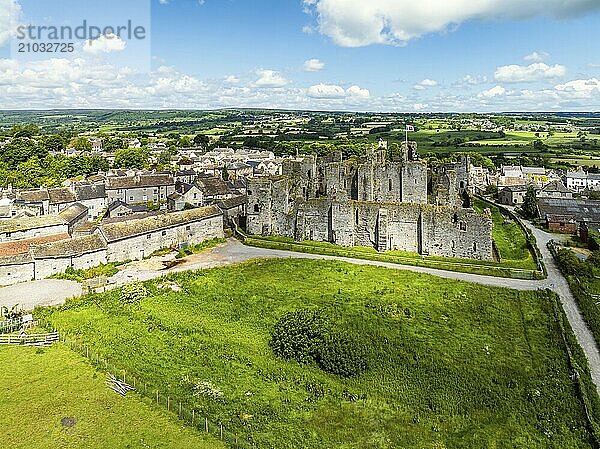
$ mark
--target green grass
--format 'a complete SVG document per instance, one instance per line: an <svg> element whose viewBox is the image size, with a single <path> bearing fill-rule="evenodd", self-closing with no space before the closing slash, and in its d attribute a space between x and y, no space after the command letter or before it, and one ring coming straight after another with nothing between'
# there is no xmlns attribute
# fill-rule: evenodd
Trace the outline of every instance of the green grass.
<svg viewBox="0 0 600 449"><path fill-rule="evenodd" d="M3 391L0 397L0 420L2 427L0 446L13 449L46 449L65 448L98 449L135 448L210 449L223 447L218 441L192 430L157 408L143 401L135 394L128 394L124 399L105 386L103 374L96 371L81 357L61 344L57 344L52 347L41 350L18 347L0 347L0 381ZM64 427L60 421L64 418L75 418L78 422L72 427Z"/></svg>
<svg viewBox="0 0 600 449"><path fill-rule="evenodd" d="M530 269L535 270L537 266L528 245L526 235L519 225L509 217L505 217L497 207L476 198L474 204L474 209L480 212L487 208L491 209L493 224L492 236L500 256L502 262L516 268Z"/></svg>
<svg viewBox="0 0 600 449"><path fill-rule="evenodd" d="M152 294L135 307L121 304L118 291L72 301L61 308L45 312L51 324L104 355L118 366L171 392L172 397L189 397L194 408L259 447L286 448L584 448L588 446L584 422L552 310L552 302L545 292L519 292L452 281L408 272L334 262L289 259L251 262L236 266L169 276L182 287L182 293L158 289L161 279L145 284ZM323 309L345 332L363 342L370 370L356 378L344 379L325 373L313 365L305 366L275 358L268 345L270 331L284 312L306 309ZM193 394L192 384L207 381L224 394L220 400Z"/></svg>
<svg viewBox="0 0 600 449"><path fill-rule="evenodd" d="M78 282L83 282L86 280L93 279L99 277L111 277L118 273L119 269L116 267L124 263L117 264L111 263L109 264L102 264L96 267L90 268L85 270L69 268L63 273L61 273L50 276L51 279L55 279L70 280Z"/></svg>

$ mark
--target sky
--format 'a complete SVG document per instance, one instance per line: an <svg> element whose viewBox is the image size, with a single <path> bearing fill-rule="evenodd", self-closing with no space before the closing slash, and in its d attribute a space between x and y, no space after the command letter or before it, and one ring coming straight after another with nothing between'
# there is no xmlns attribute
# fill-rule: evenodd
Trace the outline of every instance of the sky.
<svg viewBox="0 0 600 449"><path fill-rule="evenodd" d="M0 0L0 109L71 109L75 108L152 109L279 108L286 109L397 112L600 111L600 0L293 0L105 0L101 2L82 2L78 0ZM75 28L85 22L102 30L96 35L61 40L40 30L41 26ZM71 43L73 52L33 52L31 45ZM144 29L143 38L122 30L119 36L104 28L128 25ZM41 36L20 39L18 25L29 26Z"/></svg>

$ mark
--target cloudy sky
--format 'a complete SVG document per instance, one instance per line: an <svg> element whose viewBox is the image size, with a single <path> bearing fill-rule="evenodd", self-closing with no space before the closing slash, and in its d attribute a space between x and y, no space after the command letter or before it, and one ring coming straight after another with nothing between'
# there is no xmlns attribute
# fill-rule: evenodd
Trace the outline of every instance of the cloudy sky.
<svg viewBox="0 0 600 449"><path fill-rule="evenodd" d="M193 108L250 107L401 112L578 111L600 111L600 0L295 0L105 0L99 3L70 0L0 0L0 109L55 108ZM47 42L43 40L19 40L16 35L16 25L53 26L78 26L83 20L101 27L131 23L148 31L145 39L135 39L128 35L101 37L92 41L73 39L73 53L18 53L18 44Z"/></svg>

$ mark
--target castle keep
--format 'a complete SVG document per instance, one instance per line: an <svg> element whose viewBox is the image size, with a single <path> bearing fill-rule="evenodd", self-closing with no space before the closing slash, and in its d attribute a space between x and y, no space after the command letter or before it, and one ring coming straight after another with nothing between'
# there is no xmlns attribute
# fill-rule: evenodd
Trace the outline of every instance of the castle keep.
<svg viewBox="0 0 600 449"><path fill-rule="evenodd" d="M403 144L399 161L390 161L384 149L372 151L364 158L343 160L340 152L322 159L310 155L284 161L282 176L257 177L249 179L248 190L247 229L250 234L267 236L272 235L291 237L298 241L309 240L329 242L343 246L362 246L373 247L379 251L398 250L433 256L493 260L492 223L489 214L480 215L470 208L467 190L468 177L464 173L469 164L467 160L429 171L425 162L418 160L415 143Z"/></svg>

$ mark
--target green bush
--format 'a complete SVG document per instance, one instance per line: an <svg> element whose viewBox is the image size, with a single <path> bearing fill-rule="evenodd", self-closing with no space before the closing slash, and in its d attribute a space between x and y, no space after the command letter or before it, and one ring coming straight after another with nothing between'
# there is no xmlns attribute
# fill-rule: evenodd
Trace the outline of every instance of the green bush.
<svg viewBox="0 0 600 449"><path fill-rule="evenodd" d="M340 333L332 333L325 336L318 350L318 358L317 362L320 368L327 372L343 377L351 377L356 376L366 371L368 367L364 350L356 341Z"/></svg>
<svg viewBox="0 0 600 449"><path fill-rule="evenodd" d="M580 261L573 251L566 249L560 249L556 254L556 259L564 274L590 278L593 277L591 266L585 262Z"/></svg>
<svg viewBox="0 0 600 449"><path fill-rule="evenodd" d="M279 357L288 360L292 359L302 363L310 363L317 360L319 349L323 342L326 331L326 323L320 311L315 311L303 310L305 311L290 312L282 316L276 324L271 335L270 345L274 353Z"/></svg>
<svg viewBox="0 0 600 449"><path fill-rule="evenodd" d="M122 288L120 297L123 302L131 304L139 302L148 296L148 292L145 287L141 282L135 282L130 284L126 285Z"/></svg>
<svg viewBox="0 0 600 449"><path fill-rule="evenodd" d="M323 371L343 377L353 377L367 370L366 354L356 341L346 336L344 332L333 328L325 318L320 311L306 311L291 312L282 316L275 326L271 336L270 345L276 355L284 359L296 361L303 364L316 363Z"/></svg>

